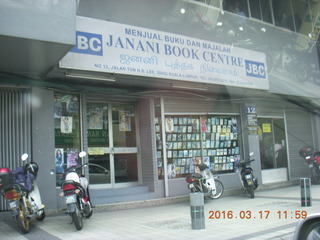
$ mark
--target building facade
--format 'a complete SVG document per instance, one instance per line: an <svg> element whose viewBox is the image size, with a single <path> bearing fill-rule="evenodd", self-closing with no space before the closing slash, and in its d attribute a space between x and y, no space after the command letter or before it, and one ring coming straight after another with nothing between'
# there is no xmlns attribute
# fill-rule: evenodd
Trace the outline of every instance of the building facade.
<svg viewBox="0 0 320 240"><path fill-rule="evenodd" d="M277 1L92 1L9 1L1 3L1 26L0 98L1 102L1 154L0 165L12 168L19 166L21 153L28 152L39 165L39 187L48 210L63 208L62 198L58 196L62 172L71 165L87 162L91 165L84 173L88 177L94 204L103 204L188 195L184 177L194 171L193 163L200 161L208 163L212 171L219 176L226 189L237 189L241 187L235 162L248 157L252 151L256 160L251 164L261 184L283 182L311 175L307 165L297 152L303 147L309 145L319 148L319 117L318 113L319 65L317 46L319 23L319 1L287 1L285 6L276 5ZM78 157L79 152L84 150L89 154L83 159ZM2 210L8 208L3 200L0 205Z"/></svg>

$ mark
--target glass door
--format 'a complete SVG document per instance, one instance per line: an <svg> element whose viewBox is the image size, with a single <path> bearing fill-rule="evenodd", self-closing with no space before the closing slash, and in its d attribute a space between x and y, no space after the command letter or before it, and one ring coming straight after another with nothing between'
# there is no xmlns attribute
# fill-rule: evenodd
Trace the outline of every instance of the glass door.
<svg viewBox="0 0 320 240"><path fill-rule="evenodd" d="M89 180L90 184L105 184L110 187L115 187L115 184L123 183L121 184L136 182L138 181L137 156L135 107L133 104L119 104L96 102L88 102L87 107L88 135L89 174Z"/></svg>
<svg viewBox="0 0 320 240"><path fill-rule="evenodd" d="M283 119L261 118L257 120L261 131L259 136L261 163L262 169L270 169L287 167L288 165L287 161L286 146L285 127Z"/></svg>
<svg viewBox="0 0 320 240"><path fill-rule="evenodd" d="M136 131L135 110L134 105L128 104L112 104L112 123L113 149L112 155L114 163L114 167L115 183L130 182L138 182L137 156Z"/></svg>

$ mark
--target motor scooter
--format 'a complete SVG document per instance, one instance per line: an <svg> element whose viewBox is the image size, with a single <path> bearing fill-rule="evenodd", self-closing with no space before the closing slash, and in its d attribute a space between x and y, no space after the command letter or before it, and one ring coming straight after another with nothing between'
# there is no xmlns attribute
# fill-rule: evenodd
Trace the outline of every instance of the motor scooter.
<svg viewBox="0 0 320 240"><path fill-rule="evenodd" d="M83 224L82 217L91 218L93 211L93 207L90 198L89 190L88 181L82 174L82 168L87 167L89 164L83 164L79 165L70 167L66 170L62 176L62 180L61 187L63 191L60 195L65 197L65 201L67 206L67 211L66 213L70 215L75 226L79 230L83 229ZM79 156L82 158L87 154L84 152L80 152Z"/></svg>
<svg viewBox="0 0 320 240"><path fill-rule="evenodd" d="M222 196L224 189L222 182L218 180L218 176L213 176L213 175L206 164L202 163L203 164L195 164L195 166L199 168L200 172L201 173L193 173L187 176L185 179L188 184L188 187L192 193L195 192L203 192L205 197L209 197L211 199L216 199Z"/></svg>
<svg viewBox="0 0 320 240"><path fill-rule="evenodd" d="M299 150L299 155L304 158L308 165L311 172L311 175L313 183L318 184L320 183L320 153L319 151L315 151L314 148L310 147L305 147Z"/></svg>
<svg viewBox="0 0 320 240"><path fill-rule="evenodd" d="M253 170L250 165L251 162L256 160L251 158L253 155L253 153L250 153L250 159L249 159L236 163L236 166L240 168L241 169L240 173L240 177L242 185L244 190L244 194L249 193L250 197L254 199L255 195L254 193L258 186L258 180L254 175Z"/></svg>
<svg viewBox="0 0 320 240"><path fill-rule="evenodd" d="M11 210L13 218L17 223L19 227L23 233L28 233L30 229L30 221L34 218L41 222L46 216L44 208L46 207L42 204L39 190L35 180L39 169L37 164L31 161L23 166L24 167L19 167L13 171L8 168L0 168L0 185L1 195L8 201L10 210ZM21 156L22 161L26 161L29 155L25 153Z"/></svg>

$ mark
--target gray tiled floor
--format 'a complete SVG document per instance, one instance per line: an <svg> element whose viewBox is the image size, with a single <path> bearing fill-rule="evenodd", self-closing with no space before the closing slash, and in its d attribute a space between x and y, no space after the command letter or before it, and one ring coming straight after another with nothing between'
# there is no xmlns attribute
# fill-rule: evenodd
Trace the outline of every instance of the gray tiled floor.
<svg viewBox="0 0 320 240"><path fill-rule="evenodd" d="M49 216L42 222L33 221L33 226L29 234L23 235L18 232L14 222L7 213L0 213L0 235L2 240L37 239L46 239L50 240L59 239L77 240L84 239L108 239L112 240L131 239L143 239L150 240L163 238L168 240L179 239L248 239L290 239L295 228L296 223L300 220L295 218L296 211L307 211L308 214L319 211L320 199L320 186L312 186L312 206L308 207L301 207L300 194L300 187L296 186L256 192L256 196L253 200L246 196L231 196L225 197L215 200L206 200L204 205L205 215L205 229L192 229L189 203L183 203L145 208L102 212L95 212L91 219L84 219L84 226L81 231L77 231L71 221L69 215L61 215ZM215 216L215 219L210 219L210 216ZM216 215L211 212L214 211Z"/></svg>

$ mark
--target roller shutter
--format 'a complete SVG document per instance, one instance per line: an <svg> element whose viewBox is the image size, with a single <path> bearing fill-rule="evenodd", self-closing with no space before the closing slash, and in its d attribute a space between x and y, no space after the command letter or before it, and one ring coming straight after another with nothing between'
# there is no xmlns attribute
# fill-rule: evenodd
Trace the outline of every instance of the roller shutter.
<svg viewBox="0 0 320 240"><path fill-rule="evenodd" d="M31 156L31 98L29 90L25 89L20 89L0 88L0 106L1 110L0 121L0 167L10 167L8 168L13 169L22 164L20 158L23 153L27 153ZM6 210L8 207L6 201L1 197L0 210Z"/></svg>

